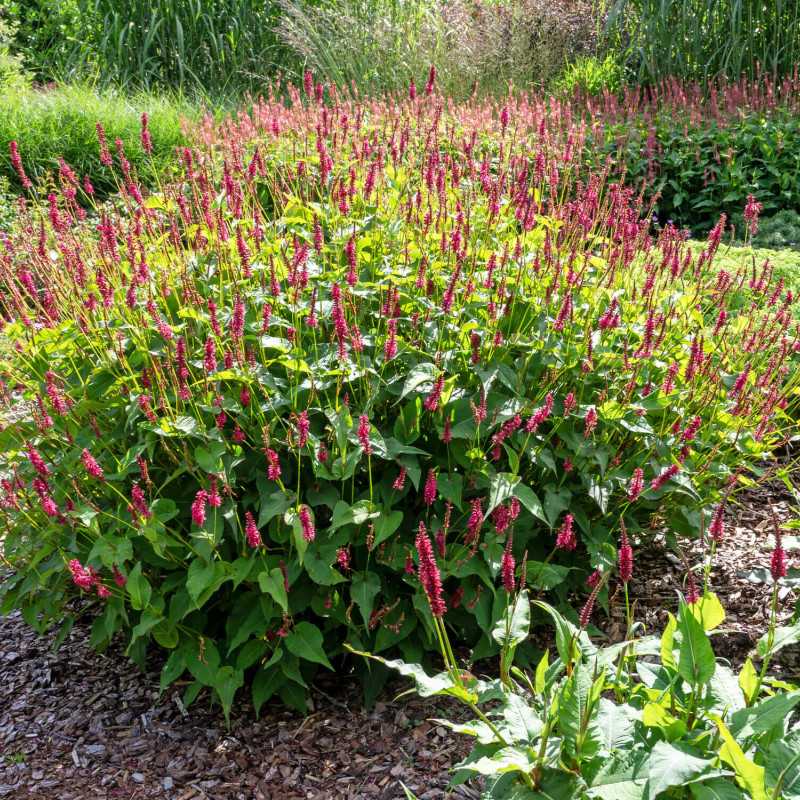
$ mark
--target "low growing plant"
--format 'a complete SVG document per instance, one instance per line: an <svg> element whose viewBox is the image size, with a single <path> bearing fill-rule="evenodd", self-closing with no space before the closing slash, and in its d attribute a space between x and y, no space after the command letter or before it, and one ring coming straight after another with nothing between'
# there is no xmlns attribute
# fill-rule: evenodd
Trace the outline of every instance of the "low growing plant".
<svg viewBox="0 0 800 800"><path fill-rule="evenodd" d="M185 704L208 688L227 712L248 678L257 710L274 695L302 709L316 669L332 667L344 644L418 660L437 643L414 554L414 538L430 531L442 564L449 631L478 658L497 650L489 635L506 608L502 584L524 569L528 586L562 599L593 570L613 564L621 518L633 538L661 529L693 536L707 525L722 537L725 505L763 474L765 457L791 433L784 408L797 383L798 332L791 315L791 298L766 270L717 271L713 261L725 227L722 219L699 253L670 225L654 239L648 215L628 188L596 177L578 184L574 152L550 141L537 113L473 104L448 106L436 92L434 70L425 86L411 87L405 100L346 102L308 79L289 107L269 97L219 129L210 122L197 134L206 144L182 151L177 181L148 196L122 142L112 145L99 127L99 160L113 167L121 189L116 201L84 213L93 196L65 161L49 194L39 195L13 142L9 155L27 194L0 251L0 275L7 354L3 355L2 508L5 529L3 611L18 607L37 630L62 621L62 637L83 607L95 613L92 642L102 648L119 635L140 664L151 646L167 651L161 688L189 673ZM137 139L145 153L152 146L147 125Z"/></svg>
<svg viewBox="0 0 800 800"><path fill-rule="evenodd" d="M626 639L600 648L587 633L597 595L610 574L599 577L575 624L540 599L531 602L527 590L508 585L508 606L491 633L500 651L499 679L480 679L458 665L439 611L442 601L435 578L438 568L427 540L418 540L419 559L429 575L426 585L433 623L437 628L445 670L430 677L420 666L360 653L412 679L420 697L449 696L468 706L476 717L468 722L434 721L476 741L470 754L455 767L454 785L482 775L485 800L531 800L547 798L653 800L661 798L784 800L800 797L800 721L795 710L800 701L800 688L768 677L769 660L784 646L800 641L800 624L776 626L777 592L786 575L786 557L777 527L770 574L773 585L769 629L757 645L760 671L748 657L738 674L716 658L709 638L726 617L717 596L706 588L701 595L691 574L686 594L660 637L636 637L629 609ZM532 611L547 615L553 626L557 654L551 663L548 649L531 674L513 665L515 651L529 636ZM633 569L633 551L625 538L618 554L618 576L626 591Z"/></svg>

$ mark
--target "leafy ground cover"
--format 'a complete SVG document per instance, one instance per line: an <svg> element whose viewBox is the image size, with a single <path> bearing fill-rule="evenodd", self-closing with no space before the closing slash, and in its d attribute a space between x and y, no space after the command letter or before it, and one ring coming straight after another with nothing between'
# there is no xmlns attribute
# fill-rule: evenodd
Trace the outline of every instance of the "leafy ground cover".
<svg viewBox="0 0 800 800"><path fill-rule="evenodd" d="M236 703L228 733L219 714L211 713L199 702L184 716L177 705L180 686L157 698L160 662L156 653L144 674L127 661L121 647L115 644L104 655L92 652L89 642L91 615L80 618L58 652L51 649L55 634L39 637L17 615L0 619L0 739L4 756L0 763L0 792L7 796L47 796L56 785L64 800L111 799L124 792L145 797L225 800L281 797L326 800L360 797L402 798L399 780L428 800L446 797L477 799L479 788L462 785L448 795L449 767L466 754L468 740L428 720L432 717L463 718L455 701L423 701L407 696L394 699L404 683L391 684L373 709L364 712L357 683L351 675L320 676L309 716L270 705L256 721L247 703ZM726 520L730 533L717 550L711 578L725 605L727 617L711 638L719 657L737 671L768 624L767 588L746 579L747 574L768 570L771 554L769 505L773 506L782 524L792 519L794 500L785 489L774 485L760 493L742 497ZM638 551L629 593L648 632L661 630L682 586L684 565L661 546ZM600 611L593 620L614 642L625 637L625 604L619 596L610 605L608 618ZM786 681L800 673L800 650L794 645L776 655L775 674ZM553 630L540 628L533 632L537 648L554 647ZM704 550L696 543L686 553L691 563L702 563ZM792 589L781 605L781 625L791 616Z"/></svg>

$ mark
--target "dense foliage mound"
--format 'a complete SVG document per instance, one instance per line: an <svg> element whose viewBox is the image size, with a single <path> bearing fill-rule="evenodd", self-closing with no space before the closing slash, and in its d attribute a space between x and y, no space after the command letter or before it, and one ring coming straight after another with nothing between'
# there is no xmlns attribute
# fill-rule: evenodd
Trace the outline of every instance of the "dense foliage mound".
<svg viewBox="0 0 800 800"><path fill-rule="evenodd" d="M62 164L59 190L21 202L14 232L3 235L0 268L7 349L3 359L2 502L5 558L14 571L4 582L3 611L16 606L40 629L76 614L75 595L98 606L92 640L101 647L120 633L139 662L151 644L169 650L162 686L190 672L186 703L210 686L226 710L251 671L256 708L274 694L301 708L314 670L340 654L344 640L376 653L396 647L413 660L438 642L424 592L434 573L415 555L415 537L430 533L441 572L447 627L479 657L497 648L488 634L506 609L506 592L520 582L562 598L594 569L613 570L622 521L630 536L724 534L724 504L754 479L754 465L784 438L786 400L795 389L798 336L790 314L791 298L760 264L731 273L713 268L725 221L719 220L702 252L691 252L680 232L667 224L656 238L632 190L597 177L577 183L577 147L551 134L537 107L446 104L435 91L433 77L403 100L346 102L309 80L288 106L269 98L219 130L208 123L200 146L182 153L182 180L146 197L119 144L114 155L101 135L100 160L113 165L122 189L118 199L87 214L80 177ZM11 153L24 185L24 154ZM753 225L759 209L753 200L745 213Z"/></svg>

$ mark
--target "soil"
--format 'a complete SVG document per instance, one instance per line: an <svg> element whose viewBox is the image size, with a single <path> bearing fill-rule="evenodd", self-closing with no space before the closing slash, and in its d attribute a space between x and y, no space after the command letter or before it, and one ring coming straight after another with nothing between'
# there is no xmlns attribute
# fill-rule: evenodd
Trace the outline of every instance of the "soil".
<svg viewBox="0 0 800 800"><path fill-rule="evenodd" d="M403 799L401 781L423 800L479 798L477 789L461 786L449 789L450 767L466 753L469 743L428 719L461 711L448 703L386 694L371 711L363 708L358 684L346 677L332 677L314 687L314 707L308 717L275 705L264 709L259 720L245 702L235 710L230 731L201 698L186 712L177 701L178 691L158 696L158 665L143 674L117 648L98 655L88 646L89 623L79 622L56 654L52 650L53 636L37 636L15 612L0 620L0 797L63 800L163 798L170 800L333 800L352 798ZM795 499L784 487L774 484L752 492L726 519L726 537L715 558L710 580L728 615L714 637L715 651L735 665L741 664L767 626L770 588L751 579L769 566L773 508L780 522L790 519ZM649 633L659 632L685 580L684 562L657 540L645 548L637 547L635 574L629 590ZM624 611L617 597L608 616L596 611L594 622L613 639L624 635ZM773 670L784 679L799 679L800 653L796 647L784 649ZM781 619L790 617L796 602L794 589L786 587L780 597ZM702 562L703 552L697 543L685 551L692 564ZM797 567L797 549L788 553ZM797 539L786 538L788 546L797 547Z"/></svg>

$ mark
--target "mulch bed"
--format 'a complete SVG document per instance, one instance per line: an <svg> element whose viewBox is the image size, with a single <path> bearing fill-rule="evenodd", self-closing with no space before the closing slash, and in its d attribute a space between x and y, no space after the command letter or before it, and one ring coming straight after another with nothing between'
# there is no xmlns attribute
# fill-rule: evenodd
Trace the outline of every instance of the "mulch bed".
<svg viewBox="0 0 800 800"><path fill-rule="evenodd" d="M469 744L427 719L457 710L443 701L434 704L412 697L394 700L389 693L370 712L361 707L359 687L348 678L327 677L314 696L314 711L306 717L278 706L265 708L259 721L245 703L238 708L228 732L221 717L199 701L185 714L172 692L158 698L158 668L143 674L116 649L97 655L88 645L89 624L78 623L58 653L51 652L52 637L38 637L16 613L0 621L0 798L41 798L65 800L159 798L174 800L272 800L360 798L391 800L404 797L400 780L424 800L448 797L475 800L480 794L467 786L448 790L449 767L466 753ZM792 497L778 485L755 491L727 519L728 535L716 559L711 581L728 614L714 641L716 652L738 666L766 628L770 589L745 578L750 571L770 564L771 503L781 521L790 518ZM649 633L659 632L683 584L685 569L681 561L657 542L637 552L635 577L630 588ZM797 647L785 650L774 669L786 679L798 678L800 657ZM610 621L596 614L595 622L613 638L624 632L622 607L618 601L612 605ZM781 599L782 617L789 617L796 598L788 589ZM694 546L687 553L694 564L700 560L701 552Z"/></svg>

